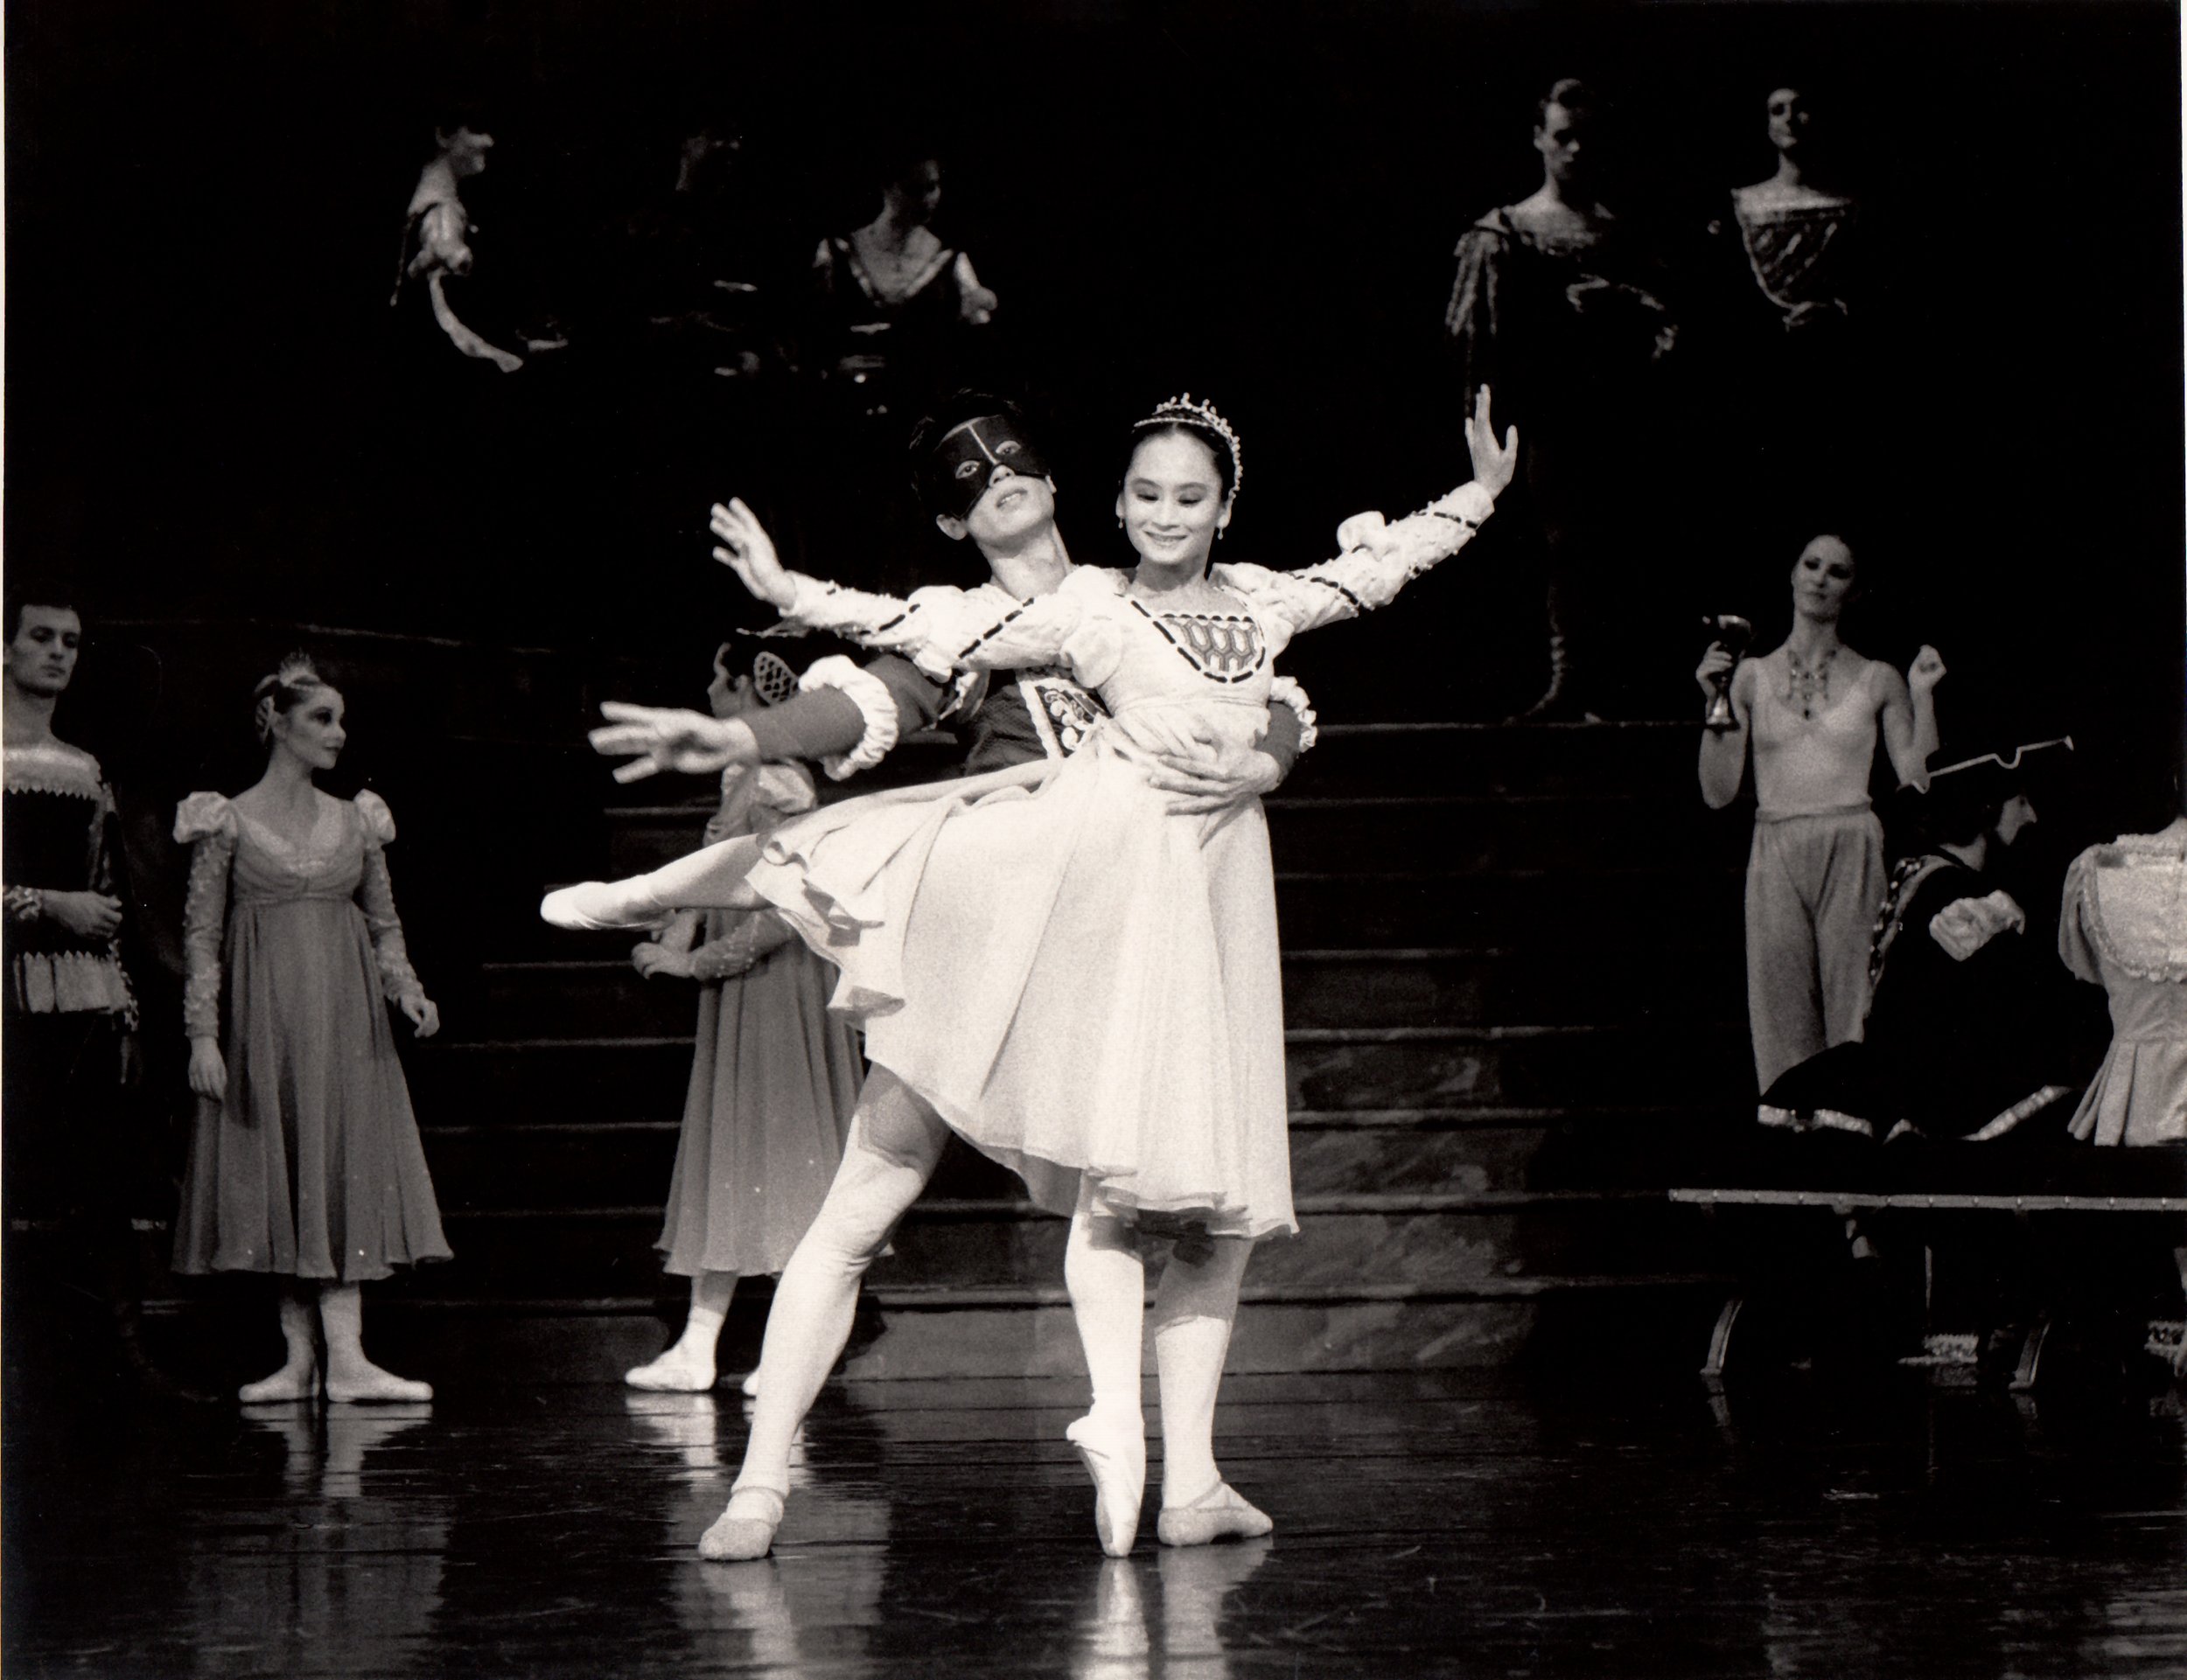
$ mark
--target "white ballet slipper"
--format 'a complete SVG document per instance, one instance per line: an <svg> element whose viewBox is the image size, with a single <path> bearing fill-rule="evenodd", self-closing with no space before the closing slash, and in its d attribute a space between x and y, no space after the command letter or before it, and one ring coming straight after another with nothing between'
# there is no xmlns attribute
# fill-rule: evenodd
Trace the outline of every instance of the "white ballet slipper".
<svg viewBox="0 0 2187 1680"><path fill-rule="evenodd" d="M786 1501L781 1494L762 1486L734 1488L727 1508L701 1537L698 1548L702 1558L716 1561L751 1561L765 1556L771 1549L773 1537L783 1518Z"/></svg>
<svg viewBox="0 0 2187 1680"><path fill-rule="evenodd" d="M716 1370L711 1359L699 1359L682 1354L674 1346L653 1361L625 1371L624 1380L632 1388L652 1391L696 1393L712 1391L716 1380Z"/></svg>
<svg viewBox="0 0 2187 1680"><path fill-rule="evenodd" d="M1273 1532L1273 1520L1242 1497L1225 1481L1219 1480L1213 1487L1188 1503L1163 1507L1157 1519L1157 1537L1163 1544L1173 1546L1203 1545L1224 1538L1254 1538Z"/></svg>
<svg viewBox="0 0 2187 1680"><path fill-rule="evenodd" d="M339 1378L329 1372L325 1391L330 1402L344 1404L416 1404L430 1402L434 1397L433 1386L423 1380L407 1379L372 1366L362 1372L349 1374Z"/></svg>
<svg viewBox="0 0 2187 1680"><path fill-rule="evenodd" d="M618 882L587 882L551 890L542 900L539 915L550 925L577 931L632 929L653 926L672 912L673 907L662 905L643 876Z"/></svg>
<svg viewBox="0 0 2187 1680"><path fill-rule="evenodd" d="M276 1404L316 1399L319 1391L319 1373L314 1365L300 1371L285 1367L265 1378L244 1384L238 1391L238 1402L244 1405Z"/></svg>

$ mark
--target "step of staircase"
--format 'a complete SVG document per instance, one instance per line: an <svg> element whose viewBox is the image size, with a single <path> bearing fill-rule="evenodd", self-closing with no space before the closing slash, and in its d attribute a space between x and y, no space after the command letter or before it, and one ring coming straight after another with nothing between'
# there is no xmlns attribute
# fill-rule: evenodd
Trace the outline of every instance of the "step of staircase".
<svg viewBox="0 0 2187 1680"><path fill-rule="evenodd" d="M1555 871L1590 868L1602 857L1606 835L1616 835L1619 862L1625 868L1742 867L1749 838L1744 824L1716 820L1687 785L1651 793L1482 793L1371 796L1283 794L1265 802L1273 854L1279 869L1296 872L1370 868L1394 858L1418 859L1454 873L1478 873L1512 868ZM657 868L696 848L712 806L710 802L619 806L608 811L607 873L618 877Z"/></svg>
<svg viewBox="0 0 2187 1680"><path fill-rule="evenodd" d="M1687 989L1652 993L1631 984L1631 969L1624 964L1574 965L1567 953L1531 949L1370 948L1287 950L1283 958L1285 1018L1296 1027L1471 1025L1517 1019L1560 1025L1700 1020L1717 1001ZM624 955L608 958L486 964L456 1042L548 1036L674 1036L689 1033L695 1017L696 993L691 983L667 977L643 979Z"/></svg>
<svg viewBox="0 0 2187 1680"><path fill-rule="evenodd" d="M1519 1104L1547 1106L1632 1104L1673 1095L1697 1105L1720 1106L1736 1097L1744 1072L1744 1028L1722 1023L1683 1023L1674 1033L1652 1024L1297 1028L1286 1029L1289 1084L1295 1108L1399 1107L1443 1104ZM424 1047L408 1056L415 1105L421 1114L442 1124L674 1116L681 1113L693 1048L688 1035L479 1041Z"/></svg>

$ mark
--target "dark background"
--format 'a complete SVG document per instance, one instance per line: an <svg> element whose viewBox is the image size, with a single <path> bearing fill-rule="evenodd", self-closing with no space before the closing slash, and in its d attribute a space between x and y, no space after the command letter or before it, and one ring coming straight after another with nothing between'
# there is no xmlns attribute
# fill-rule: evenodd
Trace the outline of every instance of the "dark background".
<svg viewBox="0 0 2187 1680"><path fill-rule="evenodd" d="M785 524L831 480L757 394L652 387L618 353L610 275L618 221L667 186L679 136L709 120L744 131L756 274L793 278L819 234L870 216L870 159L907 137L948 162L940 231L971 252L1003 308L978 345L983 372L1024 392L1047 422L1077 559L1122 558L1107 508L1121 423L1180 387L1215 396L1244 435L1249 482L1227 552L1289 566L1324 557L1337 519L1366 505L1401 512L1465 475L1452 380L1438 344L1456 235L1479 212L1534 188L1533 101L1555 75L1583 74L1618 101L1622 205L1686 238L1771 166L1762 102L1780 82L1817 90L1841 135L1885 280L1865 321L1881 366L1844 482L1819 493L1857 536L1874 589L1850 638L1901 665L1923 640L1945 650L1946 734L1988 725L2078 734L2099 758L2091 821L2153 825L2169 800L2181 694L2182 465L2177 19L2165 5L1321 5L959 4L867 16L835 6L239 1L186 6L20 0L8 6L7 548L12 565L73 568L108 619L332 624L587 652L686 673L727 622L758 617L702 553L705 503L739 490ZM1652 607L1632 633L1660 643L1666 713L1684 715L1701 610L1742 610L1781 634L1795 515L1746 505L1743 456L1709 429L1706 391L1632 441L1652 484L1624 559ZM1496 530L1378 623L1309 640L1294 659L1328 719L1502 715L1539 661L1539 581ZM387 309L407 196L437 122L467 116L498 136L492 171L466 191L488 255L568 326L571 349L450 402L405 377ZM970 552L902 528L905 564L971 581ZM240 709L267 651L241 631L224 688Z"/></svg>

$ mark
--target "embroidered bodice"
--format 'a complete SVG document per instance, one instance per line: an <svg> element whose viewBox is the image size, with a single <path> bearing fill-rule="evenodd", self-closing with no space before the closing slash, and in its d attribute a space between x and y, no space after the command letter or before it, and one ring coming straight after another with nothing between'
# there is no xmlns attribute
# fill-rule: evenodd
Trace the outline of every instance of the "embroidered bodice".
<svg viewBox="0 0 2187 1680"><path fill-rule="evenodd" d="M10 1010L38 1014L117 1013L135 1022L136 1003L119 959L118 938L95 939L75 936L44 911L42 894L48 891L115 893L114 803L94 756L63 742L53 740L4 752L5 917Z"/></svg>
<svg viewBox="0 0 2187 1680"><path fill-rule="evenodd" d="M178 808L174 838L194 847L184 923L186 965L185 1021L190 1036L218 1035L225 945L242 920L277 917L287 907L326 903L347 904L368 931L384 993L393 1000L422 994L423 988L409 961L383 851L396 835L390 811L378 795L365 791L350 802L319 795L314 828L301 844L283 836L218 793L193 792Z"/></svg>
<svg viewBox="0 0 2187 1680"><path fill-rule="evenodd" d="M2086 979L2103 984L2105 965L2133 979L2187 986L2187 817L2156 834L2128 835L2084 852L2069 868L2064 893L2059 954L2068 967Z"/></svg>
<svg viewBox="0 0 2187 1680"><path fill-rule="evenodd" d="M1734 218L1748 266L1758 290L1780 314L1788 330L1803 324L1819 310L1841 317L1848 312L1847 251L1854 237L1858 209L1855 200L1834 195L1810 195L1791 201L1764 186L1736 190L1732 195Z"/></svg>

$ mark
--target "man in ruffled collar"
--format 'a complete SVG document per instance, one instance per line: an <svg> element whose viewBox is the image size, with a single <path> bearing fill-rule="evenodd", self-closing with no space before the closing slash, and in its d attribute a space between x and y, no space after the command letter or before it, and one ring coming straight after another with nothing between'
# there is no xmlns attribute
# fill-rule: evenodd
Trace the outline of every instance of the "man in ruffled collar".
<svg viewBox="0 0 2187 1680"><path fill-rule="evenodd" d="M119 953L124 906L116 887L120 853L113 799L96 758L54 733L53 713L73 680L85 632L72 590L34 583L8 594L0 664L0 697L3 697L6 875L3 891L7 980L4 1008L5 1208L11 1249L24 1234L58 1232L71 1240L54 1256L78 1293L88 1284L108 1305L125 1368L150 1387L175 1391L151 1367L136 1342L138 1301L129 1215L157 1172L141 1140L125 1135L129 1113L122 1087L136 1078L137 1003ZM65 1297L58 1287L11 1296L45 1306Z"/></svg>

